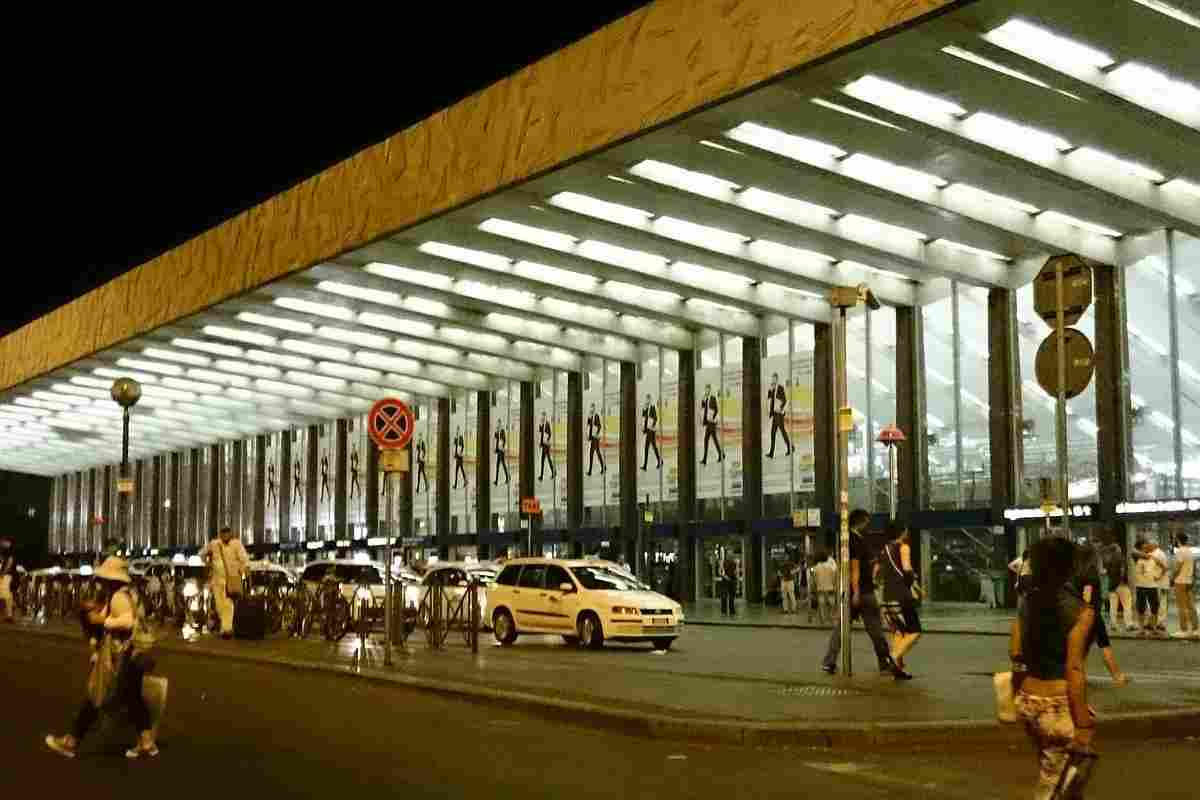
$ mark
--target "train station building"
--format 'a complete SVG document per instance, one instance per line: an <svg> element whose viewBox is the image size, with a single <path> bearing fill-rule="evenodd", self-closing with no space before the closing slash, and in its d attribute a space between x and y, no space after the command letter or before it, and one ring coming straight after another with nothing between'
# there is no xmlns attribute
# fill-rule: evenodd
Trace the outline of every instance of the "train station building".
<svg viewBox="0 0 1200 800"><path fill-rule="evenodd" d="M536 496L544 512L531 531L535 553L622 557L652 584L688 601L715 596L718 565L733 559L748 601L770 595L783 560L832 544L839 499L831 287L868 285L882 306L851 311L847 341L850 504L887 516L890 460L878 434L893 423L906 435L898 454L898 513L919 533L920 571L932 600L973 602L1043 523L1041 480L1057 474L1055 402L1034 377L1035 353L1052 328L1034 311L1034 279L1050 257L1072 253L1089 265L1093 297L1075 326L1094 347L1094 376L1068 404L1069 493L1075 535L1162 538L1179 526L1200 528L1200 7L1194 0L976 0L916 0L712 3L659 0L0 339L0 468L52 476L51 550L86 561L116 530L122 411L108 393L115 377L135 377L144 392L130 420L134 491L129 543L140 552L193 553L221 524L236 527L250 551L293 564L316 554L370 552L393 540L411 560L497 557L525 550L519 499ZM381 397L400 397L417 411L410 473L384 481L364 424L368 408Z"/></svg>

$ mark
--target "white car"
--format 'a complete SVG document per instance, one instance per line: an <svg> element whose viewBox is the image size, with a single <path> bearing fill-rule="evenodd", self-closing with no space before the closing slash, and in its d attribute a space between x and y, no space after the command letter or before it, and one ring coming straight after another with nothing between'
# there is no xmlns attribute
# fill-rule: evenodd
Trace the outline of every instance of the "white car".
<svg viewBox="0 0 1200 800"><path fill-rule="evenodd" d="M612 564L596 560L567 560L540 558L521 558L507 562L489 589L485 618L492 622L495 638L503 645L509 645L521 634L560 634L566 642L590 648L600 648L605 640L621 642L649 642L657 650L668 650L683 629L684 615L680 603L647 589L645 585Z"/></svg>
<svg viewBox="0 0 1200 800"><path fill-rule="evenodd" d="M488 588L494 581L498 573L497 565L487 562L437 562L429 567L419 585L405 588L405 605L416 615L432 585L439 585L443 587L451 605L451 613L456 609L467 589L469 581L473 579L478 580L481 585L478 597L478 603L481 627L490 628L490 619L486 613ZM425 621L423 613L418 621L423 625Z"/></svg>
<svg viewBox="0 0 1200 800"><path fill-rule="evenodd" d="M348 601L352 603L361 584L370 592L372 604L381 607L385 600L384 567L380 562L345 559L332 559L312 562L305 566L300 581L310 596L316 596L324 582L330 580L337 583L343 596Z"/></svg>

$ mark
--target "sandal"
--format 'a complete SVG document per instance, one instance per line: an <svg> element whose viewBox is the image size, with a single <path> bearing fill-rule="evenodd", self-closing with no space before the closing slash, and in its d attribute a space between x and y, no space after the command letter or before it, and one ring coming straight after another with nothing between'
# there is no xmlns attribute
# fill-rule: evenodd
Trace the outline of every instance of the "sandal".
<svg viewBox="0 0 1200 800"><path fill-rule="evenodd" d="M44 740L47 747L56 753L64 757L72 759L76 758L76 751L75 747L69 747L66 743L68 737L58 737L51 735L47 735Z"/></svg>
<svg viewBox="0 0 1200 800"><path fill-rule="evenodd" d="M134 760L141 758L153 758L159 756L159 751L155 743L148 748L144 748L139 745L127 750L125 754L127 759Z"/></svg>

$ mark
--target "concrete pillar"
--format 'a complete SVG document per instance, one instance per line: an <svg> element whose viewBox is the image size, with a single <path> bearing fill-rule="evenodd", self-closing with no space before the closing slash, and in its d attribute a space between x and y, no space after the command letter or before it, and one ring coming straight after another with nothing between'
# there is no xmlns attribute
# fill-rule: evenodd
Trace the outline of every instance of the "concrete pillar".
<svg viewBox="0 0 1200 800"><path fill-rule="evenodd" d="M394 529L399 537L404 538L413 537L414 522L413 469L391 477L395 484L395 489L399 494L399 516ZM413 445L411 441L406 447L408 453L410 467L415 467Z"/></svg>
<svg viewBox="0 0 1200 800"><path fill-rule="evenodd" d="M351 538L348 522L348 469L347 465L348 453L348 419L338 419L335 427L334 466L334 523L335 539L347 539Z"/></svg>
<svg viewBox="0 0 1200 800"><path fill-rule="evenodd" d="M190 497L189 505L191 513L191 519L184 519L183 524L188 536L187 545L197 546L209 540L202 538L205 532L200 530L198 519L202 500L199 489L202 466L202 448L191 448L191 465L187 490Z"/></svg>
<svg viewBox="0 0 1200 800"><path fill-rule="evenodd" d="M96 495L99 512L103 519L103 523L99 527L101 547L121 534L116 531L116 509L111 506L111 495L109 487L115 479L116 470L110 465L106 465L99 470L100 485L96 490Z"/></svg>
<svg viewBox="0 0 1200 800"><path fill-rule="evenodd" d="M1020 504L1022 495L1021 478L1023 470L1023 417L1019 344L1017 328L1015 290L994 288L988 294L989 403L990 473L992 508L997 511Z"/></svg>
<svg viewBox="0 0 1200 800"><path fill-rule="evenodd" d="M899 473L897 511L897 516L911 518L914 513L928 506L926 494L928 485L928 460L926 456L926 415L923 352L923 332L922 315L919 307L897 307L896 312L896 374L895 378L897 413L896 423L907 437L897 452ZM886 466L880 473L886 474Z"/></svg>
<svg viewBox="0 0 1200 800"><path fill-rule="evenodd" d="M567 439L566 443L567 491L566 503L567 513L567 527L569 535L574 535L582 525L583 517L583 455L584 441L583 418L583 374L578 372L569 372L567 378Z"/></svg>
<svg viewBox="0 0 1200 800"><path fill-rule="evenodd" d="M745 559L745 586L746 602L763 602L766 587L763 569L764 535L753 530L753 523L763 517L762 445L763 413L762 370L762 340L757 337L742 337L742 359L743 381L742 415L743 516L746 521L746 540L749 551Z"/></svg>
<svg viewBox="0 0 1200 800"><path fill-rule="evenodd" d="M695 561L696 535L691 522L697 518L696 497L696 403L695 362L696 355L694 350L679 351L679 411L678 434L679 540L677 569L678 599L682 602L695 601Z"/></svg>
<svg viewBox="0 0 1200 800"><path fill-rule="evenodd" d="M638 460L637 451L638 431L636 385L636 365L631 362L620 362L620 424L621 438L619 443L621 464L619 477L620 517L620 535L629 564L636 569L639 560L636 556L636 544L641 525L637 493Z"/></svg>
<svg viewBox="0 0 1200 800"><path fill-rule="evenodd" d="M217 530L225 524L220 501L225 481L225 476L223 450L220 444L209 445L210 458L208 467L209 473L209 496L206 500L208 509L209 530L205 532L204 540L208 541L215 537Z"/></svg>
<svg viewBox="0 0 1200 800"><path fill-rule="evenodd" d="M534 496L535 443L534 422L534 383L524 380L520 385L519 415L520 419L519 442L519 496L518 500ZM517 534L520 547L519 551L523 553L527 538L524 533L524 519L521 531ZM541 524L535 519L533 523L534 537L536 540ZM535 545L535 552L540 552Z"/></svg>
<svg viewBox="0 0 1200 800"><path fill-rule="evenodd" d="M266 468L267 436L259 435L254 438L255 456L251 490L252 494L252 522L255 541L266 541L265 535L266 527L266 501L267 497L266 486Z"/></svg>
<svg viewBox="0 0 1200 800"><path fill-rule="evenodd" d="M450 530L450 464L451 460L450 435L451 420L449 398L438 398L437 403L438 434L436 444L438 456L437 471L437 516L436 539L439 555L443 560L449 558Z"/></svg>
<svg viewBox="0 0 1200 800"><path fill-rule="evenodd" d="M151 482L146 486L146 490L151 491L150 514L150 547L157 548L164 546L160 530L163 510L163 489L164 469L163 465L164 457L160 455L152 456L151 465Z"/></svg>
<svg viewBox="0 0 1200 800"><path fill-rule="evenodd" d="M168 515L169 527L168 546L173 547L183 546L182 534L180 520L182 491L181 487L182 477L182 453L174 452L169 455L170 462L169 467L171 473L170 490L167 494L167 499L171 503Z"/></svg>
<svg viewBox="0 0 1200 800"><path fill-rule="evenodd" d="M493 392L486 390L477 392L476 470L475 481L477 497L475 531L479 533L491 530L491 494L492 482L491 467L494 455L494 449L491 437L492 426L491 424Z"/></svg>
<svg viewBox="0 0 1200 800"><path fill-rule="evenodd" d="M814 324L814 450L815 472L815 502L821 512L824 530L831 531L836 527L838 488L838 463L836 417L834 332L830 324ZM827 548L833 543L828 533L821 544Z"/></svg>
<svg viewBox="0 0 1200 800"><path fill-rule="evenodd" d="M231 524L240 535L245 533L246 523L244 516L244 493L245 455L248 442L244 440L240 440L233 443L232 453L233 459L231 484L229 488L230 520ZM244 541L250 541L247 537Z"/></svg>
<svg viewBox="0 0 1200 800"><path fill-rule="evenodd" d="M1095 336L1095 371L1097 435L1099 477L1099 496L1102 517L1111 519L1117 505L1127 499L1132 451L1131 429L1128 410L1130 388L1124 302L1124 272L1105 265L1095 265L1094 270Z"/></svg>
<svg viewBox="0 0 1200 800"><path fill-rule="evenodd" d="M367 530L367 538L373 538L383 535L380 524L380 512L381 474L379 470L379 452L377 446L372 442L368 440L365 454L364 491L365 511Z"/></svg>

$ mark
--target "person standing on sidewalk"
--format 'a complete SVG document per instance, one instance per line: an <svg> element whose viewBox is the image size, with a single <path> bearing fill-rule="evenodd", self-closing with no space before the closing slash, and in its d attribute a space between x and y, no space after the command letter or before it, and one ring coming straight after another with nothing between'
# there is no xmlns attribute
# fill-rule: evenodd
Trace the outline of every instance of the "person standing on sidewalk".
<svg viewBox="0 0 1200 800"><path fill-rule="evenodd" d="M796 564L790 559L783 563L779 575L783 613L792 614L796 612L797 607L795 587L796 583Z"/></svg>
<svg viewBox="0 0 1200 800"><path fill-rule="evenodd" d="M1134 554L1136 568L1137 611L1141 618L1142 628L1142 635L1165 635L1165 626L1159 628L1160 596L1160 584L1168 579L1168 564L1165 554L1153 543L1139 539Z"/></svg>
<svg viewBox="0 0 1200 800"><path fill-rule="evenodd" d="M920 592L920 587L911 563L911 537L907 527L893 522L889 527L889 540L879 561L880 568L883 573L885 601L896 604L899 610L892 645L891 655L900 671L905 669L904 656L914 646L921 636L922 628L917 609L917 599L913 591Z"/></svg>
<svg viewBox="0 0 1200 800"><path fill-rule="evenodd" d="M1107 595L1109 607L1109 622L1116 631L1121 629L1120 619L1122 610L1125 622L1124 628L1131 631L1135 629L1133 599L1133 594L1129 584L1128 560L1116 534L1111 532L1109 543L1100 550L1100 555L1107 579Z"/></svg>
<svg viewBox="0 0 1200 800"><path fill-rule="evenodd" d="M832 553L822 553L818 564L814 569L814 578L819 606L818 619L823 623L832 624L837 617L837 587L838 565Z"/></svg>
<svg viewBox="0 0 1200 800"><path fill-rule="evenodd" d="M12 551L12 541L6 538L0 540L0 611L4 623L11 624L15 623L13 585L17 578L17 567L15 557Z"/></svg>
<svg viewBox="0 0 1200 800"><path fill-rule="evenodd" d="M1032 585L1023 610L1012 630L1009 653L1014 665L1015 705L1037 753L1039 768L1034 800L1050 800L1072 754L1091 754L1096 722L1094 712L1087 703L1086 654L1094 633L1096 613L1090 598L1081 598L1074 593L1070 580L1075 570L1076 548L1068 539L1053 537L1038 541L1031 549Z"/></svg>
<svg viewBox="0 0 1200 800"><path fill-rule="evenodd" d="M226 526L220 529L218 537L210 542L205 549L204 557L210 569L212 594L221 623L221 635L223 639L231 639L233 635L234 611L234 598L240 597L242 592L242 579L248 570L249 557L241 541L233 536L232 529Z"/></svg>
<svg viewBox="0 0 1200 800"><path fill-rule="evenodd" d="M731 559L725 559L722 566L723 573L721 577L721 602L722 614L727 614L732 617L736 615L737 570L735 562Z"/></svg>
<svg viewBox="0 0 1200 800"><path fill-rule="evenodd" d="M881 674L890 674L898 680L909 680L912 676L897 667L891 656L888 642L883 631L880 610L876 599L873 573L874 555L864 535L870 520L870 514L861 508L851 512L848 522L850 529L850 561L849 565L851 617L851 622L861 617L864 626L873 644ZM840 614L833 626L826 654L822 663L822 670L829 674L836 674L838 658L840 653Z"/></svg>
<svg viewBox="0 0 1200 800"><path fill-rule="evenodd" d="M1176 535L1175 563L1172 576L1179 616L1180 630L1172 635L1173 638L1200 638L1200 623L1198 623L1193 591L1196 551L1188 545L1188 536L1181 532Z"/></svg>

